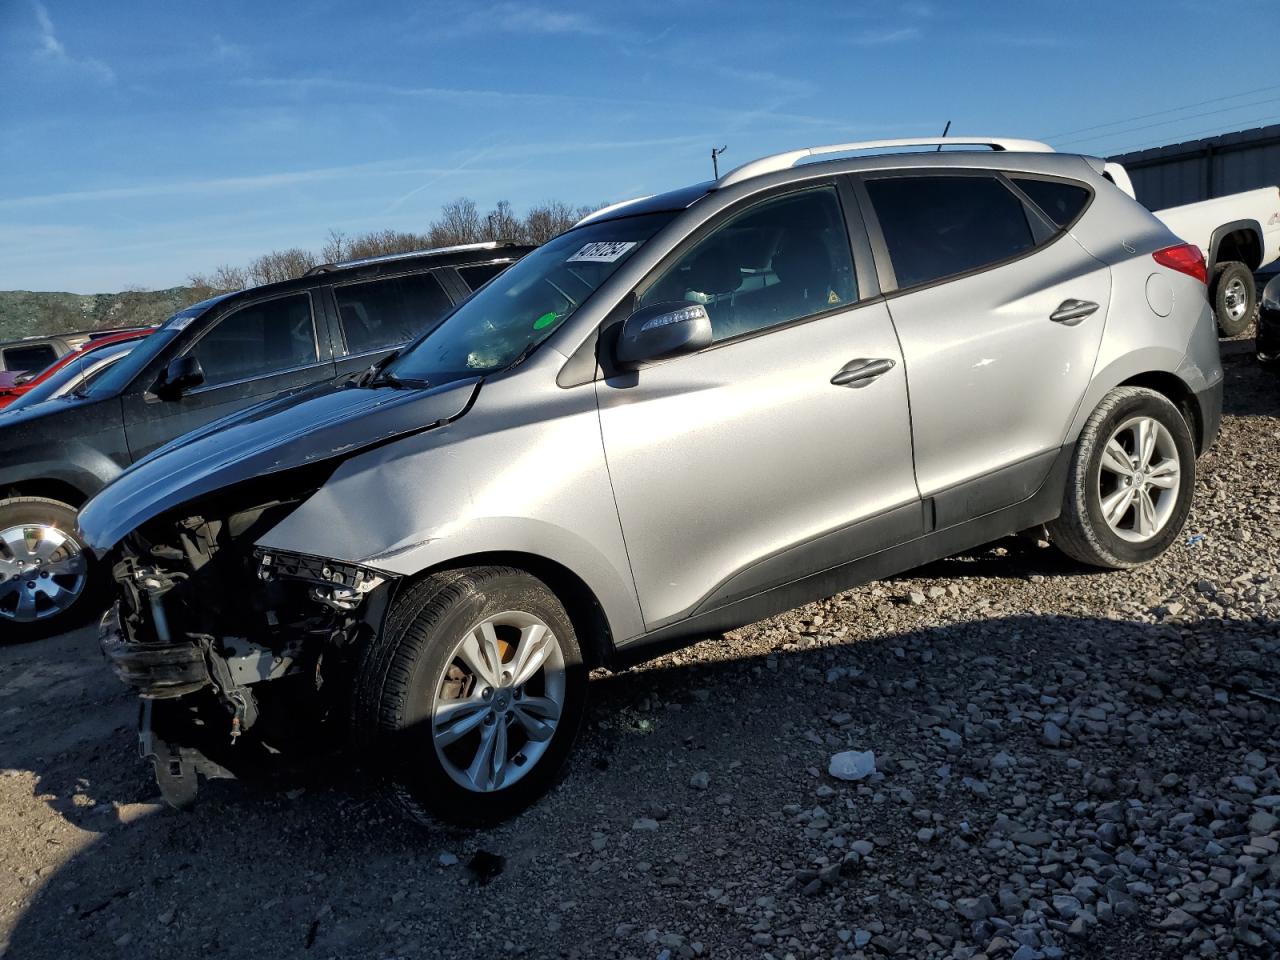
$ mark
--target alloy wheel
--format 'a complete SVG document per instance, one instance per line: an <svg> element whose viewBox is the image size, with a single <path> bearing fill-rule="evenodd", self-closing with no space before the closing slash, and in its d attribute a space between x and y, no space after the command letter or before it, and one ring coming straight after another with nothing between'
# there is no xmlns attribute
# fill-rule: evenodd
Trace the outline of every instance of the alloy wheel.
<svg viewBox="0 0 1280 960"><path fill-rule="evenodd" d="M1176 507L1181 480L1181 464L1173 435L1162 423L1151 417L1139 416L1126 421L1116 428L1104 447L1097 482L1097 493L1103 519L1114 533L1131 543L1144 543L1156 536L1168 522Z"/></svg>
<svg viewBox="0 0 1280 960"><path fill-rule="evenodd" d="M0 530L0 621L28 623L49 619L67 611L84 592L88 569L87 561L76 540L52 525L28 523Z"/></svg>
<svg viewBox="0 0 1280 960"><path fill-rule="evenodd" d="M482 794L508 788L529 772L543 756L558 727L565 702L567 684L565 658L558 639L546 623L532 614L511 610L485 619L469 630L456 644L434 693L431 713L432 737L437 755L449 776L462 787Z"/></svg>

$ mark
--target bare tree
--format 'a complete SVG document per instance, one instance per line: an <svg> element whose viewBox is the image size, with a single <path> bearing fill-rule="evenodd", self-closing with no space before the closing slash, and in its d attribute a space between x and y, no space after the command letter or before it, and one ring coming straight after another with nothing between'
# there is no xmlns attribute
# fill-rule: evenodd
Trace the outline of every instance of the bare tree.
<svg viewBox="0 0 1280 960"><path fill-rule="evenodd" d="M430 245L434 247L449 246L476 242L482 238L481 219L475 203L468 198L459 198L446 204L442 208L440 217L432 223L429 229Z"/></svg>
<svg viewBox="0 0 1280 960"><path fill-rule="evenodd" d="M431 245L428 235L409 232L403 232L388 229L359 235L348 242L347 259L356 259L408 252L424 249Z"/></svg>
<svg viewBox="0 0 1280 960"><path fill-rule="evenodd" d="M476 242L480 240L510 240L532 244L544 243L567 230L599 206L572 206L560 201L551 201L533 207L521 218L508 200L498 201L492 210L482 216L473 200L463 197L444 204L438 217L421 233L388 229L349 236L341 230L331 228L318 254L298 247L264 253L244 268L223 264L210 273L192 274L188 279L191 295L200 300L218 294L299 277L321 262L330 263Z"/></svg>
<svg viewBox="0 0 1280 960"><path fill-rule="evenodd" d="M243 289L250 285L246 270L224 264L217 268L210 274L193 274L188 279L188 284L197 300L202 300L214 295Z"/></svg>
<svg viewBox="0 0 1280 960"><path fill-rule="evenodd" d="M321 260L326 263L340 262L347 259L351 259L349 251L351 245L343 231L331 228L327 238L321 250Z"/></svg>
<svg viewBox="0 0 1280 960"><path fill-rule="evenodd" d="M486 214L482 226L482 237L486 240L520 240L524 232L524 226L508 201L502 200L496 204L495 208Z"/></svg>
<svg viewBox="0 0 1280 960"><path fill-rule="evenodd" d="M574 225L580 218L575 210L561 201L552 201L532 208L525 219L525 238L529 243L542 244L564 232Z"/></svg>
<svg viewBox="0 0 1280 960"><path fill-rule="evenodd" d="M249 277L256 286L299 277L318 264L314 253L298 248L290 248L285 250L269 252L253 260L247 270Z"/></svg>

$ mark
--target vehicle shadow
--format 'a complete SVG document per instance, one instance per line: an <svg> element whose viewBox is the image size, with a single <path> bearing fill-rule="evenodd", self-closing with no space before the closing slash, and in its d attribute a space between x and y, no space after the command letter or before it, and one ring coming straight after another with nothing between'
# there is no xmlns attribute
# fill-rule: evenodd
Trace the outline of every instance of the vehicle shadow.
<svg viewBox="0 0 1280 960"><path fill-rule="evenodd" d="M1280 376L1262 369L1257 363L1255 357L1255 340L1251 337L1239 339L1222 341L1220 345L1224 374L1224 414L1251 417L1264 416L1271 417L1280 415Z"/></svg>
<svg viewBox="0 0 1280 960"><path fill-rule="evenodd" d="M207 784L195 809L183 814L137 803L144 771L121 730L54 757L30 757L0 782L6 806L30 779L38 797L75 793L74 773L125 816L70 815L55 801L32 807L5 846L9 877L38 871L24 856L55 840L61 865L30 883L0 879L0 903L10 903L7 956L29 960L72 956L195 957L222 955L350 957L506 955L598 957L616 936L621 953L655 954L640 938L646 930L694 929L710 956L754 953L749 926L735 910L770 896L795 898L798 871L830 850L783 809L824 807L849 824L848 839L873 838L884 863L802 901L794 935L824 956L843 952L829 919L969 938L968 923L927 905L970 888L990 893L1023 868L1016 860L979 857L979 844L1017 821L1055 825L1062 847L1095 842L1113 856L1129 849L1127 831L1103 839L1086 811L1107 800L1138 799L1218 797L1224 779L1244 773L1251 750L1275 761L1280 708L1246 691L1277 691L1268 667L1280 650L1277 621L1207 620L1158 624L1046 615L928 624L852 624L846 637L799 630L795 617L756 624L751 656L742 653L744 631L719 636L651 664L593 680L590 714L564 783L522 817L497 828L472 832L406 825L382 809L362 774L334 763L280 789L241 783ZM1143 930L1169 907L1153 898L1133 921L1090 930L1089 956L1161 956ZM824 773L834 751L874 749L880 773L868 784L843 784ZM951 846L919 842L921 807ZM729 907L713 909L705 890L731 889ZM482 875L466 866L479 853L492 854ZM1052 717L1061 735L1048 743L1042 727ZM1203 816L1228 817L1225 799ZM689 786L698 772L706 773L707 789Z"/></svg>

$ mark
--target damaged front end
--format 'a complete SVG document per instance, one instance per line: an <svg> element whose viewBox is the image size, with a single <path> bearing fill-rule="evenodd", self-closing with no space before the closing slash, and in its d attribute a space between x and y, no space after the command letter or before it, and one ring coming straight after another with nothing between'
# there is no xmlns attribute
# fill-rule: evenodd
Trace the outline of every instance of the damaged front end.
<svg viewBox="0 0 1280 960"><path fill-rule="evenodd" d="M100 633L101 648L117 676L140 696L140 751L153 762L162 795L175 807L194 801L198 776L236 776L276 764L280 757L323 750L341 738L332 721L344 715L355 651L378 631L395 583L386 574L353 564L259 548L256 541L310 495L273 496L265 487L286 488L279 478L272 484L257 483L153 519L124 539L109 557L120 598L103 620ZM298 477L290 477L288 487L299 486Z"/></svg>

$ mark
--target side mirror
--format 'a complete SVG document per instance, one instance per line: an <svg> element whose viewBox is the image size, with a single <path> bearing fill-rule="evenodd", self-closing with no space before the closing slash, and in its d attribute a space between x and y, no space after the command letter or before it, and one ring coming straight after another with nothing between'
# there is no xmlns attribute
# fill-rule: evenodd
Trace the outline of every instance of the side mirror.
<svg viewBox="0 0 1280 960"><path fill-rule="evenodd" d="M701 304L682 301L669 301L643 307L630 315L623 323L615 354L618 365L624 368L635 368L647 362L701 349L711 344L713 337L711 322L705 307Z"/></svg>
<svg viewBox="0 0 1280 960"><path fill-rule="evenodd" d="M166 399L174 399L188 391L204 384L205 375L198 358L191 353L176 358L170 362L161 381L154 392Z"/></svg>

